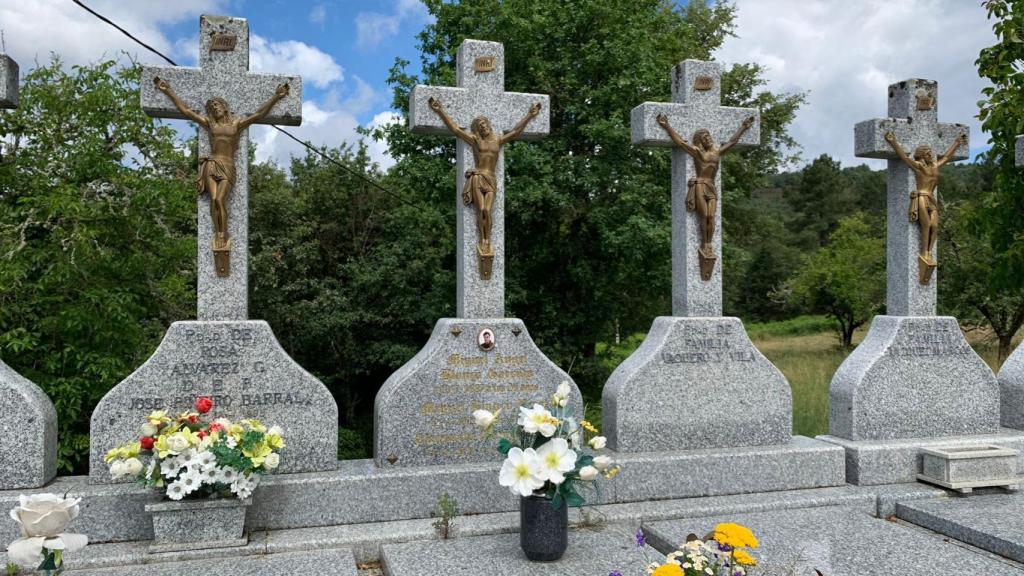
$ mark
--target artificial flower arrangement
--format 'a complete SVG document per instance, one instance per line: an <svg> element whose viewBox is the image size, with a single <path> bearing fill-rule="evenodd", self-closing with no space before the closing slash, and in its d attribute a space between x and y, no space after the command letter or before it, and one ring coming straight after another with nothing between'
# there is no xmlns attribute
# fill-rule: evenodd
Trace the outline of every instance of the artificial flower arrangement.
<svg viewBox="0 0 1024 576"><path fill-rule="evenodd" d="M677 550L667 555L665 563L653 562L648 565L647 571L650 576L748 576L758 562L748 550L759 547L758 540L749 528L736 523L719 523L712 532L701 539L694 534L689 535L686 542ZM647 545L641 529L636 535L637 548L642 548ZM608 576L618 576L618 572L613 572Z"/></svg>
<svg viewBox="0 0 1024 576"><path fill-rule="evenodd" d="M578 489L582 486L592 486L601 475L610 480L620 471L608 455L596 455L585 453L588 447L595 452L605 449L606 439L586 420L576 421L568 404L571 389L568 382L562 382L553 396L550 410L539 404L520 407L516 428L511 434L499 438L498 449L506 458L499 472L499 483L521 497L544 496L556 510L564 503L571 507L582 506L585 502ZM473 414L476 424L488 434L492 433L500 412L494 413L484 410L476 410Z"/></svg>
<svg viewBox="0 0 1024 576"><path fill-rule="evenodd" d="M226 497L249 498L258 484L259 477L277 468L280 464L279 450L284 449L283 431L277 425L268 429L259 420L247 419L234 423L221 417L207 424L202 417L213 409L213 401L205 396L197 400L194 412L186 412L173 419L164 411L155 411L148 416L139 440L110 450L104 457L113 478L135 477L140 484L147 487L165 489L167 498L177 501L185 498ZM140 458L144 454L151 456L145 466Z"/></svg>
<svg viewBox="0 0 1024 576"><path fill-rule="evenodd" d="M7 547L8 559L14 564L20 567L41 572L49 576L60 573L64 556L82 549L88 544L88 538L84 535L65 532L69 523L79 515L80 498L64 498L54 494L45 494L19 495L19 505L10 511L10 517L19 524L22 536Z"/></svg>

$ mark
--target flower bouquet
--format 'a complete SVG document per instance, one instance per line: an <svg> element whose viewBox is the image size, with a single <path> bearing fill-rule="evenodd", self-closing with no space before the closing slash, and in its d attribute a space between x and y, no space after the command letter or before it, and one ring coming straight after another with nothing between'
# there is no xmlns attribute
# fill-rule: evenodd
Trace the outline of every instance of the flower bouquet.
<svg viewBox="0 0 1024 576"><path fill-rule="evenodd" d="M153 513L155 540L153 551L168 551L186 548L243 545L245 512L261 476L280 466L279 450L284 448L283 431L278 427L266 428L259 420L245 419L234 423L222 417L206 423L203 418L214 406L209 397L197 399L195 410L171 419L164 410L151 413L142 427L140 440L111 449L104 458L114 480L132 476L143 486L160 489L170 501L147 505L146 511ZM209 517L209 522L191 522L188 530L182 530L180 523L189 514ZM140 458L149 457L145 465Z"/></svg>
<svg viewBox="0 0 1024 576"><path fill-rule="evenodd" d="M604 450L607 440L586 420L576 421L568 404L571 389L568 382L562 382L552 397L550 410L539 404L520 407L517 425L512 432L499 438L498 449L506 458L499 472L499 483L520 496L521 545L528 559L539 561L553 561L561 557L568 545L568 507L578 507L586 503L579 490L596 490L596 480L603 475L607 479L614 478L619 469L608 455L595 455L589 452ZM478 410L473 413L476 424L490 434L499 415L485 410Z"/></svg>
<svg viewBox="0 0 1024 576"><path fill-rule="evenodd" d="M757 561L748 550L758 547L759 543L750 528L734 523L721 523L702 540L693 534L689 535L686 542L678 550L667 555L665 563L651 563L648 567L648 574L652 576L747 576L752 568L757 565ZM638 532L637 540L639 545L643 532Z"/></svg>
<svg viewBox="0 0 1024 576"><path fill-rule="evenodd" d="M69 523L79 515L79 506L80 498L63 498L54 494L34 494L19 496L19 505L10 511L10 516L21 528L21 538L14 541L7 548L8 558L12 563L20 567L41 572L49 576L60 574L65 554L78 551L87 545L88 539L83 535L64 532Z"/></svg>

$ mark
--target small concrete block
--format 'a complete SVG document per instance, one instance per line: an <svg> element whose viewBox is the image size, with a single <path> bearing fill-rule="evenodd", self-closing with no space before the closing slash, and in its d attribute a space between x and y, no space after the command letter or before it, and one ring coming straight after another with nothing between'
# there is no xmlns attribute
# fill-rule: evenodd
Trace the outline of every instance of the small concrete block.
<svg viewBox="0 0 1024 576"><path fill-rule="evenodd" d="M189 501L168 501L145 505L145 511L153 517L154 543L150 548L150 552L165 552L205 548L215 548L243 546L249 541L244 536L245 523L247 510L252 503L252 498L241 500L234 498L224 498L211 500Z"/></svg>
<svg viewBox="0 0 1024 576"><path fill-rule="evenodd" d="M114 567L68 571L65 573L76 576L136 576L143 574L150 576L179 576L183 574L207 574L257 576L293 576L299 574L328 574L340 576L358 576L356 563L350 550L346 549L307 551L297 553L272 554L230 558L217 558L198 560L159 562L148 561L144 564L137 564Z"/></svg>
<svg viewBox="0 0 1024 576"><path fill-rule="evenodd" d="M17 108L19 104L19 66L11 57L5 54L0 54L0 109L9 108Z"/></svg>
<svg viewBox="0 0 1024 576"><path fill-rule="evenodd" d="M1002 561L982 555L916 530L874 517L859 510L840 507L821 507L648 523L643 526L649 543L662 553L668 553L684 542L689 533L707 534L720 522L734 522L749 527L760 541L760 545L752 554L759 559L758 573L813 575L815 569L829 576L934 576L947 573L955 565L956 571L977 576L1005 576L1013 570Z"/></svg>
<svg viewBox="0 0 1024 576"><path fill-rule="evenodd" d="M546 357L535 345L520 319L452 319L439 319L429 340L422 350L388 379L378 393L375 404L375 461L381 469L415 466L478 462L501 462L495 438L484 438L474 424L472 413L475 409L501 410L500 421L495 426L499 431L515 425L520 406L537 402L546 406L560 383L567 380L572 386L570 405L577 417L582 417L583 403L580 393L568 375ZM485 329L493 335L494 345L486 350L481 345Z"/></svg>
<svg viewBox="0 0 1024 576"><path fill-rule="evenodd" d="M0 415L4 415L0 421L0 490L7 490L40 487L53 479L56 474L57 448L57 413L49 397L36 385L0 361Z"/></svg>
<svg viewBox="0 0 1024 576"><path fill-rule="evenodd" d="M141 367L110 391L101 401L93 413L91 431L90 480L95 483L112 483L103 455L114 446L137 439L145 417L154 410L166 410L172 415L193 409L196 397L209 396L215 404L209 418L225 417L229 419L256 418L267 424L283 427L286 446L281 452L280 473L330 470L337 467L337 433L338 413L335 401L325 386L291 359L281 347L268 324L262 321L233 321L217 322L189 321L173 323L153 356Z"/></svg>
<svg viewBox="0 0 1024 576"><path fill-rule="evenodd" d="M954 317L936 317L876 316L865 339L842 364L834 376L830 388L829 435L854 440L916 438L996 433L999 426L999 385L987 364L969 346Z"/></svg>
<svg viewBox="0 0 1024 576"><path fill-rule="evenodd" d="M918 476L922 481L933 482L946 487L956 489L963 487L974 488L986 486L1004 486L1009 479L1011 484L1016 483L1021 454L1019 451L990 445L961 447L939 447L922 449L922 473Z"/></svg>
<svg viewBox="0 0 1024 576"><path fill-rule="evenodd" d="M520 548L518 534L507 534L439 541L383 545L381 549L382 562L386 576L415 576L434 575L457 576L478 576L485 572L513 576L547 576L555 574L604 576L618 570L624 576L646 576L646 562L665 559L652 551L648 560L636 549L634 537L636 527L632 525L611 525L597 531L571 528L569 535L569 547L561 560L547 563L528 561Z"/></svg>
<svg viewBox="0 0 1024 576"><path fill-rule="evenodd" d="M698 318L658 317L639 348L614 371L603 391L603 424L610 448L622 452L641 452L788 444L790 440L792 403L790 387L783 374L753 346L739 318Z"/></svg>

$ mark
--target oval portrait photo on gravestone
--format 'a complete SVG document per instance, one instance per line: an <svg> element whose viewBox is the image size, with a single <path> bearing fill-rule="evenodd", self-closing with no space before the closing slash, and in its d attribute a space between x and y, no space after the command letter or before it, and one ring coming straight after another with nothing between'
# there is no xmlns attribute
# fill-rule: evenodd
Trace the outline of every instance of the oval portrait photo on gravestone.
<svg viewBox="0 0 1024 576"><path fill-rule="evenodd" d="M486 351L490 351L494 349L496 344L494 333L490 328L486 328L481 330L477 338L480 349Z"/></svg>

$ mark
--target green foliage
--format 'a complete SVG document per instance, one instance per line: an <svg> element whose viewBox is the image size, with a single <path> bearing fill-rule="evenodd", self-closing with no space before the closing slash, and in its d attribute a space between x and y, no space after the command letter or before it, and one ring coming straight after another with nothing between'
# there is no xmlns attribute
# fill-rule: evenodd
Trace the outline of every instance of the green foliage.
<svg viewBox="0 0 1024 576"><path fill-rule="evenodd" d="M880 225L873 226L861 213L839 220L838 228L829 238L828 245L817 252L804 257L802 270L788 283L789 297L794 303L809 311L827 314L838 322L840 340L843 346L850 347L854 330L863 324L882 308L884 302L885 278L885 250Z"/></svg>
<svg viewBox="0 0 1024 576"><path fill-rule="evenodd" d="M19 567L15 564L8 562L6 566L5 572L7 576L17 576L19 573Z"/></svg>
<svg viewBox="0 0 1024 576"><path fill-rule="evenodd" d="M84 473L87 457L89 419L94 406L111 387L141 365L156 346L170 321L194 315L194 194L189 183L191 164L175 145L174 132L148 118L138 105L138 67L119 68L115 61L67 68L56 58L26 75L21 90L21 108L0 114L0 133L6 133L0 165L0 356L15 369L41 386L55 402L60 423L60 471Z"/></svg>
<svg viewBox="0 0 1024 576"><path fill-rule="evenodd" d="M797 336L803 336L839 330L835 319L823 316L800 316L786 320L761 323L746 323L745 328L751 339L774 337Z"/></svg>
<svg viewBox="0 0 1024 576"><path fill-rule="evenodd" d="M435 507L433 514L436 519L432 524L441 539L446 540L451 538L453 534L455 519L460 513L457 500L449 495L448 493L444 493L439 499Z"/></svg>

